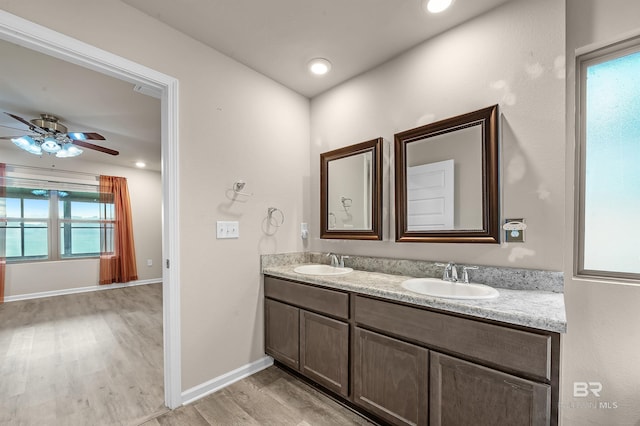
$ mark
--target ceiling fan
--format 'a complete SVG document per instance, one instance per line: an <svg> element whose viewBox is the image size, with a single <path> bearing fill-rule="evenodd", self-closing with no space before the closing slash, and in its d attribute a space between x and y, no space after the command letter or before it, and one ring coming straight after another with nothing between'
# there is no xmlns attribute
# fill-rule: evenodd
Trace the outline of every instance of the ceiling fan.
<svg viewBox="0 0 640 426"><path fill-rule="evenodd" d="M118 151L103 147L87 142L87 140L106 140L103 136L94 132L67 132L67 127L61 124L56 116L48 114L40 114L40 118L36 118L29 121L19 116L6 112L5 114L27 126L32 135L0 137L0 139L10 140L18 147L28 152L36 155L40 155L44 152L55 155L60 158L73 157L80 155L83 151L80 147L94 150L112 155L119 155Z"/></svg>

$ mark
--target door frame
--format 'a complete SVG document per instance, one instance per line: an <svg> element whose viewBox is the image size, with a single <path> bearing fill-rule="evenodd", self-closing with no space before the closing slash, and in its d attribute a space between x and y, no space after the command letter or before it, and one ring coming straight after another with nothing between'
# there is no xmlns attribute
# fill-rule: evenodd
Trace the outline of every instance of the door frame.
<svg viewBox="0 0 640 426"><path fill-rule="evenodd" d="M0 9L0 39L37 51L118 79L143 86L156 93L161 100L162 213L163 291L163 329L165 405L172 409L182 405L181 382L180 314L179 249L179 205L178 190L179 186L178 157L178 80L162 73L47 28Z"/></svg>

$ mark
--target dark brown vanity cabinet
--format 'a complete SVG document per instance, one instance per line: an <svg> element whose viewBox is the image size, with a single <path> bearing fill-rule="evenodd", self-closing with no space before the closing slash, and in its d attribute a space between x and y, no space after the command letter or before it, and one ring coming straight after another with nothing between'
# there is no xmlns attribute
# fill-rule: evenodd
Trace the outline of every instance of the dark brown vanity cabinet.
<svg viewBox="0 0 640 426"><path fill-rule="evenodd" d="M266 322L265 345L266 352L283 363L295 369L299 369L299 318L300 316L298 308L273 300L265 299L265 316Z"/></svg>
<svg viewBox="0 0 640 426"><path fill-rule="evenodd" d="M489 425L558 425L559 351L559 334L476 319L356 294L338 291L265 276L266 352L280 362L296 370L379 419L394 425L474 426Z"/></svg>
<svg viewBox="0 0 640 426"><path fill-rule="evenodd" d="M431 359L430 388L430 424L434 426L451 425L493 426L498 425L548 425L550 421L550 405L551 389L549 385L534 382L432 351L430 355Z"/></svg>
<svg viewBox="0 0 640 426"><path fill-rule="evenodd" d="M354 336L353 378L354 382L353 402L392 424L405 425L428 425L428 390L429 376L428 349L355 327Z"/></svg>
<svg viewBox="0 0 640 426"><path fill-rule="evenodd" d="M265 277L265 348L267 353L275 359L296 370L318 383L344 397L348 397L349 387L349 324L339 319L348 319L348 294L291 282L270 277Z"/></svg>

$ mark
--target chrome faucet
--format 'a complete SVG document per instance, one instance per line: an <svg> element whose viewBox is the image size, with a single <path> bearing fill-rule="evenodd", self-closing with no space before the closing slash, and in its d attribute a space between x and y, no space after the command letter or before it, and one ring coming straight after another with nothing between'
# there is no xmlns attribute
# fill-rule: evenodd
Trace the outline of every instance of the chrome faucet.
<svg viewBox="0 0 640 426"><path fill-rule="evenodd" d="M436 263L437 266L444 266L443 277L442 279L445 281L456 282L458 282L458 278L457 265L453 262L448 262L448 264L446 264Z"/></svg>
<svg viewBox="0 0 640 426"><path fill-rule="evenodd" d="M349 256L343 255L341 255L339 259L338 266L338 267L343 268L345 267L344 263L344 259L349 258Z"/></svg>
<svg viewBox="0 0 640 426"><path fill-rule="evenodd" d="M443 280L456 283L459 282L466 283L470 283L469 270L475 270L480 269L476 266L462 266L462 278L460 279L458 275L458 267L460 266L453 262L449 262L448 264L436 263L437 266L441 266L445 267L443 273Z"/></svg>
<svg viewBox="0 0 640 426"><path fill-rule="evenodd" d="M454 262L449 262L445 268L443 275L443 280L454 282L458 282L458 277L457 266Z"/></svg>
<svg viewBox="0 0 640 426"><path fill-rule="evenodd" d="M330 257L331 266L334 267L338 267L339 263L337 255L332 253L327 253L326 257Z"/></svg>

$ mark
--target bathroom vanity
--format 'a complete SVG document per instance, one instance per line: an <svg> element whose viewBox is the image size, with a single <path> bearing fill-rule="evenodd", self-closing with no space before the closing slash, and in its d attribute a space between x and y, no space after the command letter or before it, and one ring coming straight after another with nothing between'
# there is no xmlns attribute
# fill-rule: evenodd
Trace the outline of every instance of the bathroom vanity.
<svg viewBox="0 0 640 426"><path fill-rule="evenodd" d="M288 367L377 419L396 425L555 425L558 421L559 352L560 335L565 329L563 295L544 291L528 291L501 289L498 299L479 301L455 301L422 296L403 289L399 284L406 277L381 273L357 271L341 276L308 276L295 273L290 266L263 267L265 300L265 351L279 363Z"/></svg>

